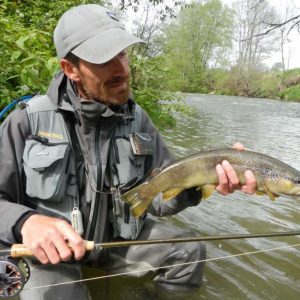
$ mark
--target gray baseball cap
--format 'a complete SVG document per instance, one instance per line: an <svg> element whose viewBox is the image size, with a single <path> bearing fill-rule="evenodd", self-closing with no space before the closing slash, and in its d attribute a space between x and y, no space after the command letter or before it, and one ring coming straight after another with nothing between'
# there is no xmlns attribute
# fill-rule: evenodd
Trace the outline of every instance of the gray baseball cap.
<svg viewBox="0 0 300 300"><path fill-rule="evenodd" d="M86 4L77 6L65 12L59 20L54 32L54 42L58 57L63 58L70 52L71 52L82 59L92 63L100 64L109 61L119 53L131 45L144 42L142 40L130 34L125 30L124 26L117 18L113 12L106 8L96 4Z"/></svg>

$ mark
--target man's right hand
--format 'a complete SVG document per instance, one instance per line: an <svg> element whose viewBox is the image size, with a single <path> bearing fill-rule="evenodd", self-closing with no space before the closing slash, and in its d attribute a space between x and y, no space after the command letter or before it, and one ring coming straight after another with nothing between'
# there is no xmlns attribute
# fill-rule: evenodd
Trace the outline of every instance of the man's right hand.
<svg viewBox="0 0 300 300"><path fill-rule="evenodd" d="M62 261L67 261L74 255L75 260L79 260L85 255L85 244L83 239L75 232L70 224L63 220L36 214L31 216L26 220L21 229L21 233L23 238L23 244L32 251L34 255L41 263L45 264L49 263L56 264ZM72 249L68 246L72 244Z"/></svg>

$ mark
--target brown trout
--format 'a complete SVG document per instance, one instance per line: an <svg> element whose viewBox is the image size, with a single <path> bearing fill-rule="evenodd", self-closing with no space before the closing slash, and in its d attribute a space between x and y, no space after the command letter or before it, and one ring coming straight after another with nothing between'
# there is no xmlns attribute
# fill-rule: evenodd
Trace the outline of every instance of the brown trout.
<svg viewBox="0 0 300 300"><path fill-rule="evenodd" d="M300 172L288 165L272 157L263 154L250 151L240 151L228 148L228 149L213 150L200 152L186 157L175 162L166 167L156 175L149 179L149 180L126 192L122 196L123 201L129 204L133 215L137 217L144 213L156 195L163 192L163 199L167 201L171 199L187 188L196 187L202 190L202 197L206 199L212 194L218 184L218 179L216 169L216 165L225 160L229 161L235 170L241 183L245 184L245 178L244 174L246 170L252 170L256 178L258 195L266 194L272 200L281 195L287 196L300 197Z"/></svg>

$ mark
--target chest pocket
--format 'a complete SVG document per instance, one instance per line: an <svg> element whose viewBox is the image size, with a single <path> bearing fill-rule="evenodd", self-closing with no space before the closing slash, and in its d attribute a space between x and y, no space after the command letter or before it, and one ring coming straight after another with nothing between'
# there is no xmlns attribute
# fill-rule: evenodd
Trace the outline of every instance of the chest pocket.
<svg viewBox="0 0 300 300"><path fill-rule="evenodd" d="M137 219L131 215L129 205L121 200L119 190L125 191L129 189L145 178L148 169L146 162L151 164L152 160L154 146L151 137L146 133L132 133L127 136L117 136L112 139L112 149L110 153L110 166L112 187L118 192L112 196L113 209L110 213L109 218L113 226L113 231L114 237L121 237L125 239L136 239L144 223L145 214L142 218Z"/></svg>
<svg viewBox="0 0 300 300"><path fill-rule="evenodd" d="M26 194L32 198L37 198L54 202L59 202L63 197L65 195L69 171L70 150L70 146L68 142L55 143L41 142L40 140L32 139L27 139L25 145L24 154L23 152L24 169L26 176Z"/></svg>
<svg viewBox="0 0 300 300"><path fill-rule="evenodd" d="M113 138L112 143L113 143L112 148L111 158L110 159L112 175L112 185L119 188L123 190L127 190L133 186L145 177L145 164L147 156L152 159L154 149L153 142L149 134L145 133L134 133L126 137L117 137Z"/></svg>

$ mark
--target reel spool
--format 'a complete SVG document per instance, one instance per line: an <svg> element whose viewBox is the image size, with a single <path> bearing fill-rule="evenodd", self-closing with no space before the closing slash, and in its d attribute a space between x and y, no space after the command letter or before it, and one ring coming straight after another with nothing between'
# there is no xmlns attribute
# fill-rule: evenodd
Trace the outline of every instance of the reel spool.
<svg viewBox="0 0 300 300"><path fill-rule="evenodd" d="M22 289L24 285L28 280L30 276L29 265L22 259L15 259L8 256L0 256L0 299L11 298L17 295Z"/></svg>

